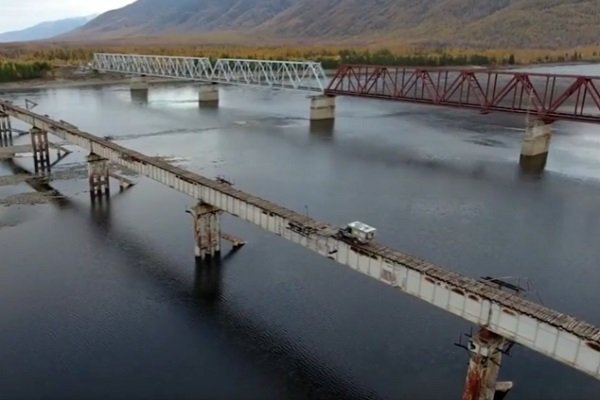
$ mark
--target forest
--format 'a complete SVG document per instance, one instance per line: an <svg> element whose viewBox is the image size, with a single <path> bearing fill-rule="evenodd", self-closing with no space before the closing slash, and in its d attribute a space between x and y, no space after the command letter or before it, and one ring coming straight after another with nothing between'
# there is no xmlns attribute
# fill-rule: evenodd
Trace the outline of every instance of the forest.
<svg viewBox="0 0 600 400"><path fill-rule="evenodd" d="M163 46L111 46L81 47L58 45L10 45L0 46L0 82L44 77L54 68L63 66L86 65L91 61L95 52L189 56L217 58L238 58L284 60L312 60L321 62L326 69L334 69L343 64L401 65L410 66L478 66L499 67L515 65L592 61L600 59L600 51L597 47L578 48L573 50L521 49L457 49L447 48L441 49L389 48L358 48L354 49L325 47L257 47L233 46L193 46L179 47L171 45Z"/></svg>

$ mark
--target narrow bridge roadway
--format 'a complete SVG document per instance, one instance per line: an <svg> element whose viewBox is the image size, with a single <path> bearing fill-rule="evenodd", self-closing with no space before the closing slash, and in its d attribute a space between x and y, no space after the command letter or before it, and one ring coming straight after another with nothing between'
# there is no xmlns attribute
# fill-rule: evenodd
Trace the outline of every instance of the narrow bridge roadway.
<svg viewBox="0 0 600 400"><path fill-rule="evenodd" d="M48 132L93 154L159 182L213 207L255 225L386 284L479 326L485 334L475 339L471 347L472 355L471 364L479 368L478 360L483 360L483 367L495 368L504 349L502 344L491 346L490 334L507 342L515 342L600 380L600 329L588 323L532 302L496 286L461 275L375 242L361 245L340 236L338 227L311 218L232 187L134 151L81 130L63 121L56 121L5 101L0 101L0 113L27 123L37 132ZM496 384L497 369L489 384ZM481 379L488 379L483 371ZM478 396L464 398L491 398Z"/></svg>

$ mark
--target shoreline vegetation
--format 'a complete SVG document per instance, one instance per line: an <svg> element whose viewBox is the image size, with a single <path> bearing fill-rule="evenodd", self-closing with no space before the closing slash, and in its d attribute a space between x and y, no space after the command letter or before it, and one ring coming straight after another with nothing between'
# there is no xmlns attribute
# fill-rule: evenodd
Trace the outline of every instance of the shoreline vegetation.
<svg viewBox="0 0 600 400"><path fill-rule="evenodd" d="M165 55L170 56L201 56L213 58L238 58L280 60L310 60L321 62L325 70L334 70L342 64L359 64L437 67L449 66L456 67L474 67L511 68L528 65L579 63L600 61L600 47L578 48L570 51L523 49L508 50L430 49L413 49L409 48L391 49L384 48L374 49L343 49L324 47L227 47L191 46L179 48L171 46L161 47L73 47L54 45L0 45L0 89L25 88L25 82L30 82L33 86L46 87L53 82L59 86L108 83L114 81L121 82L123 77L111 77L83 74L76 72L78 66L87 66L96 52Z"/></svg>
<svg viewBox="0 0 600 400"><path fill-rule="evenodd" d="M48 73L52 72L53 67L49 62L43 61L36 61L32 62L22 61L8 61L0 60L0 83L28 80L46 77Z"/></svg>

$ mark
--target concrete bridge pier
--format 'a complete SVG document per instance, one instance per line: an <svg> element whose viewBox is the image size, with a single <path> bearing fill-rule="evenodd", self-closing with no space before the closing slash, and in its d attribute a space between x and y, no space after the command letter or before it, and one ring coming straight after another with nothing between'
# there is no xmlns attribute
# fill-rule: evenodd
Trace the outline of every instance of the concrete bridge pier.
<svg viewBox="0 0 600 400"><path fill-rule="evenodd" d="M311 123L316 122L333 121L335 119L336 103L336 98L333 96L321 95L311 97L310 112L310 119Z"/></svg>
<svg viewBox="0 0 600 400"><path fill-rule="evenodd" d="M203 84L199 86L199 94L198 99L200 107L218 107L219 103L219 88L217 84L207 83L208 84Z"/></svg>
<svg viewBox="0 0 600 400"><path fill-rule="evenodd" d="M0 147L8 147L13 146L13 135L11 123L10 118L7 114L0 113Z"/></svg>
<svg viewBox="0 0 600 400"><path fill-rule="evenodd" d="M90 197L94 200L110 194L109 167L109 161L91 152L87 157L88 165L88 174L90 190Z"/></svg>
<svg viewBox="0 0 600 400"><path fill-rule="evenodd" d="M195 251L195 255L198 260L203 261L219 257L221 250L221 231L220 216L223 211L204 202L200 202L191 212L194 218Z"/></svg>
<svg viewBox="0 0 600 400"><path fill-rule="evenodd" d="M148 95L149 87L148 82L145 76L136 76L131 78L130 83L130 92L132 100L142 103L146 103L148 99Z"/></svg>
<svg viewBox="0 0 600 400"><path fill-rule="evenodd" d="M552 125L539 120L532 123L526 130L525 136L522 143L522 148L520 158L520 164L523 171L535 173L542 172L545 168L547 161L551 141L552 131Z"/></svg>
<svg viewBox="0 0 600 400"><path fill-rule="evenodd" d="M148 91L149 87L147 80L145 76L135 76L131 78L130 83L130 89L132 92L137 91Z"/></svg>
<svg viewBox="0 0 600 400"><path fill-rule="evenodd" d="M35 174L50 172L50 157L49 150L48 131L33 127L30 132L32 146L33 152L34 168Z"/></svg>
<svg viewBox="0 0 600 400"><path fill-rule="evenodd" d="M462 400L502 400L513 387L513 382L497 382L503 354L508 344L506 339L491 332L482 327L479 332L471 338L469 344L470 360Z"/></svg>

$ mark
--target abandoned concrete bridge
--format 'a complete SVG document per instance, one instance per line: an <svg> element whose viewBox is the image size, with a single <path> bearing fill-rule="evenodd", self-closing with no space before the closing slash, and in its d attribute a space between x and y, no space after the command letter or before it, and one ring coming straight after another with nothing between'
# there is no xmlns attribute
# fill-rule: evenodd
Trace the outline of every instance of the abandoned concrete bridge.
<svg viewBox="0 0 600 400"><path fill-rule="evenodd" d="M194 220L195 255L202 260L220 256L222 235L220 221L221 215L226 213L288 240L331 260L459 317L479 327L479 331L469 342L470 359L463 400L492 400L497 393L504 393L510 390L512 382L497 382L502 358L514 344L519 344L600 380L600 329L593 325L525 299L496 280L477 280L451 271L373 241L361 243L340 234L340 228L314 219L235 188L225 181L211 179L132 150L84 131L64 121L57 121L6 101L0 101L0 121L2 144L8 149L12 144L12 118L31 126L31 137L36 173L49 174L51 167L49 134L78 147L87 153L90 193L97 199L110 194L110 163L130 170L188 195L198 203L192 212ZM234 245L244 244L233 239Z"/></svg>

